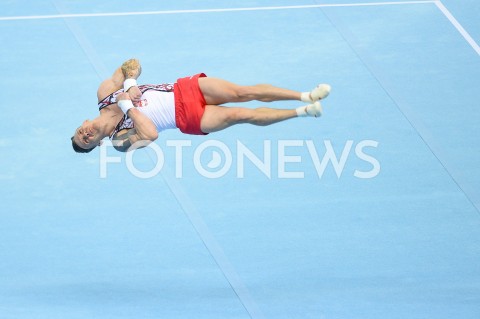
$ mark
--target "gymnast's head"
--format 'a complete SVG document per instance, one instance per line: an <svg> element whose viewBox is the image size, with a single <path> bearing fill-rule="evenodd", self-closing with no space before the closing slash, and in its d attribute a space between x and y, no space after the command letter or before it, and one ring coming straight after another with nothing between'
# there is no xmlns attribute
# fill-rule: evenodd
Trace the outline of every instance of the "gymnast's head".
<svg viewBox="0 0 480 319"><path fill-rule="evenodd" d="M101 145L101 141L103 138L90 120L85 120L80 127L76 129L74 134L71 138L73 148L75 152L80 153L88 153L92 151L95 147Z"/></svg>

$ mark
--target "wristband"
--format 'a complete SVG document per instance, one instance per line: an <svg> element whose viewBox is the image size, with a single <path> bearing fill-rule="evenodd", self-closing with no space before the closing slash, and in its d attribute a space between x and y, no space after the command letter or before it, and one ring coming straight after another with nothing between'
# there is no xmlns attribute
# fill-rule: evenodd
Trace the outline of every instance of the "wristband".
<svg viewBox="0 0 480 319"><path fill-rule="evenodd" d="M134 106L131 100L121 100L117 102L118 107L123 111L123 113L127 114L128 110L134 107Z"/></svg>
<svg viewBox="0 0 480 319"><path fill-rule="evenodd" d="M136 80L132 78L129 78L124 81L124 92L127 92L131 87L136 86L137 86L137 82Z"/></svg>

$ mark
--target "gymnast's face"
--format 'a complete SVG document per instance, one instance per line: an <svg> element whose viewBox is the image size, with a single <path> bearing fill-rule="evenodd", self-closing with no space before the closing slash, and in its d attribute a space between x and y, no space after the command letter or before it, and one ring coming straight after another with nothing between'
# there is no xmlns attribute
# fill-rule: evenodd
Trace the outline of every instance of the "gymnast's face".
<svg viewBox="0 0 480 319"><path fill-rule="evenodd" d="M80 127L77 128L74 135L74 142L80 147L84 149L91 149L101 144L102 137L98 134L98 130L93 126L91 121L85 120Z"/></svg>

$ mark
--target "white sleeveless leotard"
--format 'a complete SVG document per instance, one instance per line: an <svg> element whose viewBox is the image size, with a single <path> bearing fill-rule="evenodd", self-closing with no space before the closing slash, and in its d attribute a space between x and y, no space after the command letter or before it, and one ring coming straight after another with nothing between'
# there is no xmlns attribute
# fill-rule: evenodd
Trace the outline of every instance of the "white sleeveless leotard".
<svg viewBox="0 0 480 319"><path fill-rule="evenodd" d="M174 84L162 84L158 85L140 85L138 87L142 93L141 103L134 103L138 110L147 116L155 125L159 133L160 132L167 129L172 129L176 128L175 113ZM134 128L134 123L126 114L117 125L110 137L111 140L115 134L121 130ZM109 105L116 103L116 97L123 92L122 88L101 100L98 104L100 110Z"/></svg>

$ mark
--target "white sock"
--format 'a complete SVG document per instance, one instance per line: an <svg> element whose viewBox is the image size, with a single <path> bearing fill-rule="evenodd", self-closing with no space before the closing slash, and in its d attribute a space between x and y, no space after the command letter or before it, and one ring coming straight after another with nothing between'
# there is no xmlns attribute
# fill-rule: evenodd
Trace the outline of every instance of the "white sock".
<svg viewBox="0 0 480 319"><path fill-rule="evenodd" d="M298 117L304 117L308 116L308 113L306 112L307 106L304 106L296 108L296 112Z"/></svg>
<svg viewBox="0 0 480 319"><path fill-rule="evenodd" d="M306 103L310 103L314 102L310 97L310 92L302 92L301 95L301 101L305 102Z"/></svg>

